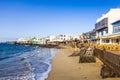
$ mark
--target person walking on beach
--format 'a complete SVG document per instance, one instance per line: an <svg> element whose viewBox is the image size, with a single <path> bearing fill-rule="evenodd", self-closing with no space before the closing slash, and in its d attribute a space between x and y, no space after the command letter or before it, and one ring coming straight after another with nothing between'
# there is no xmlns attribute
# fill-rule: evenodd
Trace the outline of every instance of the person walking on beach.
<svg viewBox="0 0 120 80"><path fill-rule="evenodd" d="M75 48L75 41L73 39L71 43L72 48Z"/></svg>

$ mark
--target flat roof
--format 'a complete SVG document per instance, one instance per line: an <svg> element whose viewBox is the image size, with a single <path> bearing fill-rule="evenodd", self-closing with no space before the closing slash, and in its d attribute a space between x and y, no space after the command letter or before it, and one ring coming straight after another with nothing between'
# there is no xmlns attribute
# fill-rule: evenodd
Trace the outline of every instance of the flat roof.
<svg viewBox="0 0 120 80"><path fill-rule="evenodd" d="M116 24L120 22L120 20L113 22L112 25Z"/></svg>

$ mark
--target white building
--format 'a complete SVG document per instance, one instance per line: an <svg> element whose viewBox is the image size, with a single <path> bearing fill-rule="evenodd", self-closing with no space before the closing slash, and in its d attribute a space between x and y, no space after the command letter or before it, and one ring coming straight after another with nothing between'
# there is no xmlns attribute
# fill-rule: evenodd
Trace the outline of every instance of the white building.
<svg viewBox="0 0 120 80"><path fill-rule="evenodd" d="M68 35L62 34L61 35L57 35L54 39L53 41L58 41L59 42L66 41L70 41L71 39L72 38Z"/></svg>
<svg viewBox="0 0 120 80"><path fill-rule="evenodd" d="M26 43L39 44L46 44L46 38L44 37L29 37L25 38L20 38L16 41L22 43Z"/></svg>
<svg viewBox="0 0 120 80"><path fill-rule="evenodd" d="M71 40L71 36L63 34L59 34L61 35L52 36L48 36L47 39L48 41L53 42L57 42L70 41Z"/></svg>
<svg viewBox="0 0 120 80"><path fill-rule="evenodd" d="M78 39L76 40L80 40L80 36L82 35L71 35L71 39L73 40Z"/></svg>
<svg viewBox="0 0 120 80"><path fill-rule="evenodd" d="M28 38L20 38L16 41L18 42L27 43L31 40L31 37L26 37Z"/></svg>
<svg viewBox="0 0 120 80"><path fill-rule="evenodd" d="M52 42L54 40L55 36L48 36L47 35L46 40Z"/></svg>
<svg viewBox="0 0 120 80"><path fill-rule="evenodd" d="M104 14L98 19L97 20L95 25L96 35L97 43L101 43L99 44L106 43L111 43L111 39L106 38L106 36L112 35L113 33L113 27L112 23L116 21L120 20L120 8L116 8L114 9L110 9L110 11L109 11L105 14Z"/></svg>
<svg viewBox="0 0 120 80"><path fill-rule="evenodd" d="M39 44L46 44L46 38L44 37L37 37L31 41L34 43Z"/></svg>

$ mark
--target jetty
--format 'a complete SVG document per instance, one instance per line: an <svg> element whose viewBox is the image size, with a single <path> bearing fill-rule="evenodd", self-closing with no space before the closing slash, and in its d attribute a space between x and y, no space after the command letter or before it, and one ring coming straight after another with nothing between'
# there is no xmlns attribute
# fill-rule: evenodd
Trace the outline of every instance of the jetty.
<svg viewBox="0 0 120 80"><path fill-rule="evenodd" d="M13 43L11 44L20 45L28 45L33 46L37 46L45 48L60 48L59 45L55 44L39 44L27 43L23 43L15 41L10 43Z"/></svg>

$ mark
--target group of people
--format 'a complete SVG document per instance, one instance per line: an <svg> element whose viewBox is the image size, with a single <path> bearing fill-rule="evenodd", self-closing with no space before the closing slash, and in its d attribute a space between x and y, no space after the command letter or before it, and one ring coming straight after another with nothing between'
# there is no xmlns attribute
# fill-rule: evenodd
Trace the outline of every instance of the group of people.
<svg viewBox="0 0 120 80"><path fill-rule="evenodd" d="M80 46L80 41L76 39L74 40L72 40L71 43L72 48L79 48Z"/></svg>

